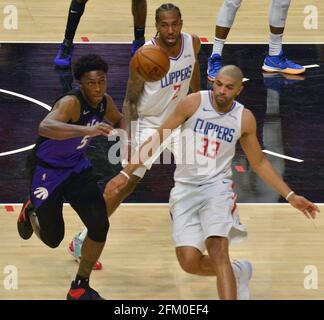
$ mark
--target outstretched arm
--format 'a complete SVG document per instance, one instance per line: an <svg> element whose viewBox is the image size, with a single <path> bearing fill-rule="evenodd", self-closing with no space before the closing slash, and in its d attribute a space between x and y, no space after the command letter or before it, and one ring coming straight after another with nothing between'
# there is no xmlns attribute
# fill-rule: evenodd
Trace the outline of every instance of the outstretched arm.
<svg viewBox="0 0 324 320"><path fill-rule="evenodd" d="M309 217L315 218L317 213L319 212L319 208L311 202L303 197L295 194L279 175L268 160L267 160L262 151L256 135L256 121L251 111L244 109L242 119L242 135L240 139L240 142L243 149L252 168L262 179L265 182L286 199L289 194L288 200L291 205L303 213L308 219Z"/></svg>
<svg viewBox="0 0 324 320"><path fill-rule="evenodd" d="M172 130L177 128L189 118L191 117L200 105L200 92L197 92L186 97L182 100L180 102L172 113L155 133L144 142L135 152L132 156L129 164L123 169L121 173L111 180L108 183L105 190L109 198L119 193L121 189L125 187L131 174L138 168L144 164L158 149L164 140L171 134Z"/></svg>

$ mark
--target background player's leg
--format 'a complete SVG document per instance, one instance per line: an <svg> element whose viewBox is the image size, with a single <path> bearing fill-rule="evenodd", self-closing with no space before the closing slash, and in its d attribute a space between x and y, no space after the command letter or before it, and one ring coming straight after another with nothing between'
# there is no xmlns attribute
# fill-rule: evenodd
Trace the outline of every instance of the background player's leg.
<svg viewBox="0 0 324 320"><path fill-rule="evenodd" d="M208 66L207 73L209 81L213 82L217 74L221 67L221 58L224 45L235 18L237 11L241 4L242 0L225 0L218 13L217 20L216 18L215 36L212 54L211 55L208 60Z"/></svg>
<svg viewBox="0 0 324 320"><path fill-rule="evenodd" d="M269 10L269 24L270 28L269 43L269 52L267 57L265 58L263 67L262 67L264 71L273 72L282 72L290 74L299 74L305 72L305 68L304 67L289 60L284 56L282 48L282 42L285 25L291 0L272 0Z"/></svg>
<svg viewBox="0 0 324 320"><path fill-rule="evenodd" d="M74 37L81 18L84 12L87 0L72 0L70 5L67 22L64 41L60 46L59 50L56 57L55 56L54 62L55 66L63 68L71 67L71 61L74 47L73 44Z"/></svg>
<svg viewBox="0 0 324 320"><path fill-rule="evenodd" d="M140 46L141 47L145 42L145 30L147 11L147 1L145 0L132 0L132 9L134 28L134 40L132 43L131 52L132 56Z"/></svg>

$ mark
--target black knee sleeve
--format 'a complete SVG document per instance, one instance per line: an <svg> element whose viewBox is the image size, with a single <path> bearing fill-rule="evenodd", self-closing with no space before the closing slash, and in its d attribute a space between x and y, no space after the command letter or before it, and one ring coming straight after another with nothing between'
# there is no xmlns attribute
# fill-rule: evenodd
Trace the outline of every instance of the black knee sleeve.
<svg viewBox="0 0 324 320"><path fill-rule="evenodd" d="M108 218L106 218L104 222L103 220L102 223L90 228L88 226L88 237L92 240L98 242L105 242L106 240L110 224L109 223Z"/></svg>
<svg viewBox="0 0 324 320"><path fill-rule="evenodd" d="M42 234L42 231L41 234L40 234L42 242L48 246L48 247L53 248L57 248L60 244L62 241L64 237L64 235L60 236L61 235L55 236L51 236Z"/></svg>
<svg viewBox="0 0 324 320"><path fill-rule="evenodd" d="M107 215L105 202L103 197L100 193L101 198L96 201L91 207L91 211L89 215L88 214L86 219L85 224L88 230L88 237L92 240L98 242L105 242L106 240L110 224L109 225L108 215Z"/></svg>

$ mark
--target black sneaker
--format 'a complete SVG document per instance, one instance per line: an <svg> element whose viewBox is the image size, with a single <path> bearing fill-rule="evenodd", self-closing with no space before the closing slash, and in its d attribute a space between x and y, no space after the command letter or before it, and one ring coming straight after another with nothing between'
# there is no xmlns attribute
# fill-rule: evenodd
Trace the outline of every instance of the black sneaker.
<svg viewBox="0 0 324 320"><path fill-rule="evenodd" d="M26 201L28 202L25 202L18 217L17 224L18 233L22 239L27 240L31 237L33 233L33 229L29 218L29 214L34 210L33 205L32 205L30 200Z"/></svg>
<svg viewBox="0 0 324 320"><path fill-rule="evenodd" d="M106 300L100 296L98 292L93 289L88 285L83 287L79 286L74 282L76 281L72 281L70 290L67 294L67 300Z"/></svg>

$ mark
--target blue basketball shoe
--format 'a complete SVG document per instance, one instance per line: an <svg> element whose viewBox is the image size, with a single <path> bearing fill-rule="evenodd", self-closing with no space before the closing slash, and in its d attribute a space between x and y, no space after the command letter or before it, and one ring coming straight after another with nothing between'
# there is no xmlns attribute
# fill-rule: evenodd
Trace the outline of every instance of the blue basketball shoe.
<svg viewBox="0 0 324 320"><path fill-rule="evenodd" d="M133 40L131 47L131 56L133 56L138 49L142 46L144 45L145 41L144 37L143 39L139 40Z"/></svg>
<svg viewBox="0 0 324 320"><path fill-rule="evenodd" d="M63 42L60 46L57 54L54 60L54 63L56 67L61 68L68 68L71 66L71 62L74 48L74 46L72 43L68 45Z"/></svg>
<svg viewBox="0 0 324 320"><path fill-rule="evenodd" d="M216 54L212 54L208 59L207 78L210 82L213 82L215 79L217 74L222 67L222 58L219 54L215 53Z"/></svg>
<svg viewBox="0 0 324 320"><path fill-rule="evenodd" d="M290 74L299 74L304 73L306 69L302 66L291 61L287 59L283 52L281 51L279 55L273 56L269 56L269 55L265 58L264 63L262 67L263 70L267 72L280 72Z"/></svg>

